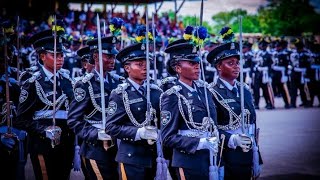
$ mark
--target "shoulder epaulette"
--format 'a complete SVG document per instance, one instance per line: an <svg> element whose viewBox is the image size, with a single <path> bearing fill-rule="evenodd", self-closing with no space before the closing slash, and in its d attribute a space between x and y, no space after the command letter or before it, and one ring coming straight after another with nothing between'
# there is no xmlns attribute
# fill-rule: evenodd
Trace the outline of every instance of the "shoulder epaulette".
<svg viewBox="0 0 320 180"><path fill-rule="evenodd" d="M198 87L204 87L208 85L209 84L205 81L201 80L198 80L194 81Z"/></svg>
<svg viewBox="0 0 320 180"><path fill-rule="evenodd" d="M208 84L208 88L212 88L216 86L218 84L216 82L212 82Z"/></svg>
<svg viewBox="0 0 320 180"><path fill-rule="evenodd" d="M29 82L32 83L40 77L41 75L40 71L38 71L34 73L33 74L29 79Z"/></svg>
<svg viewBox="0 0 320 180"><path fill-rule="evenodd" d="M244 83L242 84L244 84L244 88L247 88L245 89L250 90L250 88L248 84ZM238 81L236 81L236 84L239 86L241 86L241 83Z"/></svg>
<svg viewBox="0 0 320 180"><path fill-rule="evenodd" d="M69 79L70 79L70 71L66 69L62 69L62 67L59 71L59 75L60 73L64 78Z"/></svg>
<svg viewBox="0 0 320 180"><path fill-rule="evenodd" d="M89 73L87 74L81 79L83 83L88 83L86 82L90 81L90 79L95 75L93 73Z"/></svg>
<svg viewBox="0 0 320 180"><path fill-rule="evenodd" d="M118 81L119 81L123 82L125 79L126 78L117 74L111 74L112 78Z"/></svg>
<svg viewBox="0 0 320 180"><path fill-rule="evenodd" d="M63 68L62 67L59 71L66 74L70 74L70 71L66 69Z"/></svg>
<svg viewBox="0 0 320 180"><path fill-rule="evenodd" d="M178 79L175 77L167 77L161 80L161 85L163 85L169 83L176 83L174 82Z"/></svg>
<svg viewBox="0 0 320 180"><path fill-rule="evenodd" d="M179 92L182 88L180 85L176 85L172 87L166 91L165 92L166 94L171 95L171 94Z"/></svg>
<svg viewBox="0 0 320 180"><path fill-rule="evenodd" d="M150 84L150 88L153 89L154 89L158 90L162 92L162 90L158 85L154 84Z"/></svg>
<svg viewBox="0 0 320 180"><path fill-rule="evenodd" d="M114 91L118 94L122 93L122 91L126 90L130 85L130 84L126 82L124 83L120 84L117 86L118 87L113 90Z"/></svg>

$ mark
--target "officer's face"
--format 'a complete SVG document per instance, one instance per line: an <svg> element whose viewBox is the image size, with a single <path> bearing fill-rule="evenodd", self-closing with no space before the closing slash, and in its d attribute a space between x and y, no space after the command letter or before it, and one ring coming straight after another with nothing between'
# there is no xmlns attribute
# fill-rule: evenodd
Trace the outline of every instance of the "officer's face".
<svg viewBox="0 0 320 180"><path fill-rule="evenodd" d="M189 81L198 80L199 78L200 68L200 64L198 62L190 61L180 61L177 65L176 67L176 71L179 75L179 77L182 81L183 79Z"/></svg>
<svg viewBox="0 0 320 180"><path fill-rule="evenodd" d="M106 54L102 54L103 67L103 71L106 72L106 71L109 72L113 70L115 65L115 55ZM99 70L100 67L99 62L98 53L95 53L93 57L95 60L96 69Z"/></svg>
<svg viewBox="0 0 320 180"><path fill-rule="evenodd" d="M146 62L145 59L139 59L141 60L137 60L130 62L124 66L125 71L127 72L130 79L134 80L134 81L139 83L145 80L147 76L146 66Z"/></svg>
<svg viewBox="0 0 320 180"><path fill-rule="evenodd" d="M239 75L240 71L240 67L239 60L237 57L230 57L221 61L217 66L218 72L219 70L219 75L224 79L228 80L232 80L236 79Z"/></svg>
<svg viewBox="0 0 320 180"><path fill-rule="evenodd" d="M40 54L40 58L43 62L44 67L50 71L51 72L55 71L54 70L54 53L46 52ZM58 70L62 68L64 62L64 58L63 53L56 53L56 70Z"/></svg>

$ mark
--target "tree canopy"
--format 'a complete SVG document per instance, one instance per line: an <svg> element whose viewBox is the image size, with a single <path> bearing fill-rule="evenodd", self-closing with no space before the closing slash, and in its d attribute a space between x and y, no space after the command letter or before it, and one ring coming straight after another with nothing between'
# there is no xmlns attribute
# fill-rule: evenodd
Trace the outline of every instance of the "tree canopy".
<svg viewBox="0 0 320 180"><path fill-rule="evenodd" d="M220 29L225 26L228 26L232 28L235 33L239 31L238 17L239 15L243 16L243 32L250 33L263 33L263 34L276 36L289 35L298 36L304 33L320 34L320 14L317 14L315 9L309 1L310 0L284 0L280 1L276 0L268 0L267 5L258 9L257 14L248 14L246 10L239 9L233 10L229 12L221 12L216 14L211 17L214 22L213 30L215 33L219 33Z"/></svg>

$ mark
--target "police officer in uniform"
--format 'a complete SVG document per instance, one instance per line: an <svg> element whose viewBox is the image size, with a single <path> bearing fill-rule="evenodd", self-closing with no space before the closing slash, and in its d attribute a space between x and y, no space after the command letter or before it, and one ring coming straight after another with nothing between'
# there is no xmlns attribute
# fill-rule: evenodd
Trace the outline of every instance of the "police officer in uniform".
<svg viewBox="0 0 320 180"><path fill-rule="evenodd" d="M15 128L16 114L16 108L18 104L20 91L17 80L15 78L17 74L13 72L13 68L9 66L11 60L13 60L14 52L15 47L12 44L13 40L12 36L11 36L14 32L12 24L8 21L0 22L0 155L1 159L0 166L0 172L1 176L5 177L10 180L21 179L25 179L25 175L24 168L26 160L25 155L25 144L26 132L19 130ZM9 108L10 108L8 116L7 105L6 103L10 103ZM7 98L7 86L8 85L9 95ZM10 123L10 127L11 133L9 132L8 123ZM8 97L9 102L7 100Z"/></svg>
<svg viewBox="0 0 320 180"><path fill-rule="evenodd" d="M119 140L118 145L118 152L116 156L116 160L119 164L120 174L120 179L152 179L155 177L156 165L155 161L157 156L157 153L155 143L148 143L147 140L151 141L157 139L157 126L157 121L159 118L160 113L159 106L159 98L162 91L156 84L150 84L150 100L151 104L150 109L150 121L148 120L146 115L147 107L147 85L145 81L147 77L146 56L146 43L136 43L125 48L117 54L117 59L122 62L127 78L125 82L112 91L109 100L106 133L117 138ZM154 128L147 128L152 126Z"/></svg>
<svg viewBox="0 0 320 180"><path fill-rule="evenodd" d="M263 40L259 42L259 51L254 55L252 67L254 79L253 77L253 84L254 104L256 109L259 109L260 93L260 88L262 89L263 95L265 99L267 109L272 109L275 107L272 103L273 95L272 91L273 92L271 84L271 67L273 63L272 56L267 50L268 45L268 41Z"/></svg>
<svg viewBox="0 0 320 180"><path fill-rule="evenodd" d="M81 58L78 57L76 51L80 48L82 39L81 40L80 36L72 36L72 35L68 38L70 38L70 48L66 50L65 57L64 68L70 71L71 77L74 78L82 76L81 65Z"/></svg>
<svg viewBox="0 0 320 180"><path fill-rule="evenodd" d="M170 54L170 59L171 63L169 63L171 71L176 73L178 77L176 84L161 95L161 128L162 138L164 146L173 149L173 154L171 166L176 168L176 176L180 179L208 179L209 175L210 157L211 152L218 153L218 132L214 125L216 122L216 110L211 96L208 92L208 108L210 112L207 112L206 100L204 95L206 88L206 82L199 81L200 65L200 59L197 54L197 48L189 43L178 43L175 41L168 45L165 52Z"/></svg>
<svg viewBox="0 0 320 180"><path fill-rule="evenodd" d="M225 179L251 179L253 162L253 150L251 149L253 141L255 141L254 137L250 137L255 131L256 115L251 94L248 87L244 88L244 94L245 124L241 124L240 83L236 80L240 72L239 59L239 43L231 42L219 46L208 54L208 61L214 64L219 73L219 78L216 84L211 84L210 91L213 96L217 111L217 117L218 127L221 133L225 135L225 141L223 153L223 158L225 170ZM245 125L250 125L250 131L245 134L240 129Z"/></svg>
<svg viewBox="0 0 320 180"><path fill-rule="evenodd" d="M62 68L64 59L63 52L63 45L64 39L60 36L56 36L56 52L54 50L54 36L51 35L46 37L42 37L33 44L39 55L39 58L43 63L39 70L32 75L22 86L19 101L19 105L17 113L17 127L27 130L30 137L30 155L36 179L69 179L70 171L72 166L74 134L67 125L67 113L69 106L69 100L73 97L72 86L73 80L71 79L68 71ZM56 75L54 73L54 54L56 53ZM54 92L54 76L56 76L56 92ZM53 114L55 114L55 126L53 126ZM54 93L56 97L55 105L53 97ZM52 111L54 106L56 111Z"/></svg>
<svg viewBox="0 0 320 180"><path fill-rule="evenodd" d="M90 47L88 46L82 48L77 51L77 55L80 57L81 61L81 65L82 69L81 68L82 74L82 76L81 76L77 78L74 79L81 79L80 77L84 77L86 74L91 73L94 68L94 64L91 64L89 63L91 58Z"/></svg>
<svg viewBox="0 0 320 180"><path fill-rule="evenodd" d="M311 99L308 85L310 82L310 74L311 62L310 55L311 55L304 47L304 43L298 40L296 41L299 41L295 43L295 48L296 46L295 52L291 53L290 58L292 67L290 88L291 102L291 107L296 107L296 100L299 89L302 104L305 107L311 107Z"/></svg>
<svg viewBox="0 0 320 180"><path fill-rule="evenodd" d="M320 46L319 44L315 44L312 46L313 58L314 59L311 64L310 81L310 87L311 103L313 104L315 96L317 96L318 100L319 101L320 101L320 90L319 92L320 86ZM320 103L318 105L318 107L320 107Z"/></svg>
<svg viewBox="0 0 320 180"><path fill-rule="evenodd" d="M253 62L252 62L254 57L254 53L252 49L252 44L250 42L246 41L244 41L243 46L243 53L244 63L243 68L244 81L249 84L249 87L252 83L252 66ZM238 79L239 81L239 78Z"/></svg>
<svg viewBox="0 0 320 180"><path fill-rule="evenodd" d="M272 69L273 78L272 79L272 83L274 86L282 96L283 100L284 100L285 106L286 109L290 108L290 104L291 100L288 88L289 79L288 72L288 67L290 63L290 56L286 49L287 47L287 42L283 40L278 40L275 45L276 47L276 51L277 51L274 57Z"/></svg>
<svg viewBox="0 0 320 180"><path fill-rule="evenodd" d="M91 73L87 73L84 77L75 84L74 91L74 98L71 103L68 118L68 124L71 129L73 129L78 137L83 140L81 147L80 153L85 159L86 168L87 168L91 179L108 179L113 180L118 179L117 164L115 161L115 157L117 150L117 146L115 146L108 148L104 145L107 143L111 146L111 140L107 140L98 133L103 128L101 102L100 81L99 74L100 70L98 53L98 38L87 42L91 52L91 58L89 61L90 64L94 64L95 66ZM109 73L114 69L115 63L115 57L118 52L115 46L117 41L115 36L110 37L105 37L101 39L102 45L102 51L103 71L105 94L104 94L106 106L108 102L111 91L120 83L119 78Z"/></svg>

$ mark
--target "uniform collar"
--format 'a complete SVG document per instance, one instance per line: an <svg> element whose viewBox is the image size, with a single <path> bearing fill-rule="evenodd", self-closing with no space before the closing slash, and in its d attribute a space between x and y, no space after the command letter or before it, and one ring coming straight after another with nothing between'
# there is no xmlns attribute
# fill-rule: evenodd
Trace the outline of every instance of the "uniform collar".
<svg viewBox="0 0 320 180"><path fill-rule="evenodd" d="M138 90L139 89L141 85L137 84L139 83L137 83L131 79L129 78L127 78L130 83L134 86L134 88ZM145 81L142 85L143 86L145 86Z"/></svg>
<svg viewBox="0 0 320 180"><path fill-rule="evenodd" d="M54 74L48 70L42 65L42 68L45 74L49 80L53 80L53 78ZM57 70L56 77L58 77L58 72Z"/></svg>
<svg viewBox="0 0 320 180"><path fill-rule="evenodd" d="M100 80L100 73L95 69L94 68L94 72L96 76L96 80ZM108 79L109 73L106 73L106 76L104 78L104 82L110 83L108 81Z"/></svg>
<svg viewBox="0 0 320 180"><path fill-rule="evenodd" d="M180 83L184 86L190 91L192 92L196 91L196 89L179 80ZM193 82L193 84L194 84L194 83Z"/></svg>
<svg viewBox="0 0 320 180"><path fill-rule="evenodd" d="M223 79L221 78L219 78L221 81L227 88L227 90L228 88L231 92L233 88L237 88L237 86L235 82L233 86L229 83Z"/></svg>

